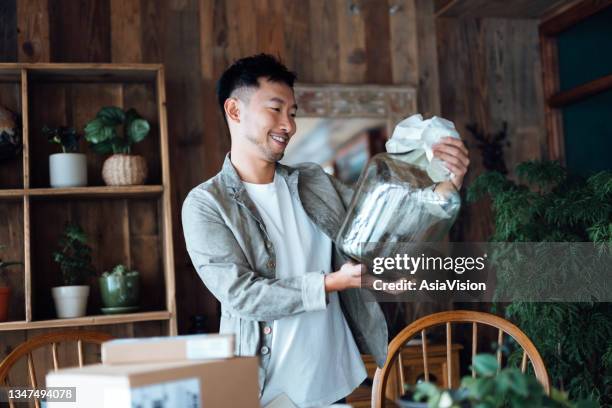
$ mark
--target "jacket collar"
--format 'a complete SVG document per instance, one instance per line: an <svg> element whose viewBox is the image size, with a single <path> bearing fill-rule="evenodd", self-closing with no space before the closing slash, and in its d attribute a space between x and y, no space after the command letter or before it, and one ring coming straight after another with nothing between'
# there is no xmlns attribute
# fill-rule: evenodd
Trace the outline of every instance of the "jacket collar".
<svg viewBox="0 0 612 408"><path fill-rule="evenodd" d="M221 171L221 175L225 184L229 191L229 195L248 210L253 218L257 221L264 231L266 228L262 218L254 203L249 196L245 189L244 185L230 159L230 152L225 157ZM297 185L299 173L298 169L283 165L277 162L275 172L286 180L288 186L291 194L299 197Z"/></svg>
<svg viewBox="0 0 612 408"><path fill-rule="evenodd" d="M221 172L225 185L234 192L235 196L241 195L241 194L244 189L244 185L230 159L230 153L227 153L222 166ZM277 162L275 172L286 180L292 194L297 194L297 184L299 173L298 169L288 166L282 164Z"/></svg>

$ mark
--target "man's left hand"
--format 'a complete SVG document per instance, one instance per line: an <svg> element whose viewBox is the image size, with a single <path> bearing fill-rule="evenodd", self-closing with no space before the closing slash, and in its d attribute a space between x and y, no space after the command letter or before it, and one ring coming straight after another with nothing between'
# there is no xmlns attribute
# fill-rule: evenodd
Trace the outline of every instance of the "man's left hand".
<svg viewBox="0 0 612 408"><path fill-rule="evenodd" d="M441 141L433 146L433 150L434 156L443 161L448 170L456 176L451 180L458 191L461 188L464 177L467 172L470 161L468 155L468 151L463 142L459 139L451 137L443 137Z"/></svg>

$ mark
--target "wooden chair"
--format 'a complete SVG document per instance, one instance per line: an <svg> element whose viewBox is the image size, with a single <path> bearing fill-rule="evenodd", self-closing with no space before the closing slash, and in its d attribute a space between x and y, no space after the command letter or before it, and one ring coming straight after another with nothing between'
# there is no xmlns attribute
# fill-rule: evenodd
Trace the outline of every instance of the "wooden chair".
<svg viewBox="0 0 612 408"><path fill-rule="evenodd" d="M452 387L460 384L453 384L451 379L452 365L451 353L452 337L451 323L472 323L472 359L477 353L478 323L497 328L499 349L497 353L497 359L500 366L502 359L501 347L504 339L504 333L511 336L523 349L521 368L522 373L526 372L528 359L532 364L536 378L542 384L546 393L550 394L550 385L548 375L543 360L531 340L516 326L503 318L487 313L472 311L448 311L433 314L422 318L415 321L402 330L391 342L388 348L387 360L384 366L376 370L372 390L372 408L381 408L385 407L385 392L390 376L396 366L400 377L398 383L401 388L396 391L397 399L403 392L403 373L402 362L400 353L406 342L420 333L422 341L422 347L423 364L425 381L429 381L429 373L426 336L426 330L434 326L445 324L446 328L446 368L447 382ZM472 369L472 377L475 373Z"/></svg>
<svg viewBox="0 0 612 408"><path fill-rule="evenodd" d="M28 373L30 382L29 386L32 388L37 388L36 374L32 352L37 349L51 346L51 352L54 370L57 371L59 367L58 354L58 344L66 342L76 342L79 367L83 366L84 357L83 348L83 344L95 344L99 345L104 342L112 339L112 336L106 333L89 331L78 331L68 331L38 335L17 346L0 364L0 384L16 386L24 386L16 384L9 384L8 379L8 374L15 363L23 357L27 358ZM36 398L34 401L36 408L40 408L40 401ZM14 402L9 400L9 407L14 408Z"/></svg>

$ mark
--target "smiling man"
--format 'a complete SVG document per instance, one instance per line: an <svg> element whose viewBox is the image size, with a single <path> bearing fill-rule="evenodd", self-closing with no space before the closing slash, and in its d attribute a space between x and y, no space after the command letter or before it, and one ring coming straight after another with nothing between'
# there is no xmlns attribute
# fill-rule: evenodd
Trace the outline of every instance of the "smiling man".
<svg viewBox="0 0 612 408"><path fill-rule="evenodd" d="M299 407L326 406L350 394L367 376L359 353L373 355L379 367L385 363L388 338L385 319L377 303L371 302L368 293L359 289L363 266L350 263L337 249L334 240L344 218L353 191L323 171L321 167L310 163L291 168L278 163L296 130L295 117L297 109L293 89L295 75L272 56L262 54L238 60L224 72L217 84L218 101L231 134L231 148L218 175L191 190L183 205L182 220L187 249L197 272L206 286L221 303L221 333L235 333L237 355L260 357L260 384L262 404L266 404L283 392ZM438 147L436 154L449 163L459 185L467 169L467 152L461 143L449 141Z"/></svg>

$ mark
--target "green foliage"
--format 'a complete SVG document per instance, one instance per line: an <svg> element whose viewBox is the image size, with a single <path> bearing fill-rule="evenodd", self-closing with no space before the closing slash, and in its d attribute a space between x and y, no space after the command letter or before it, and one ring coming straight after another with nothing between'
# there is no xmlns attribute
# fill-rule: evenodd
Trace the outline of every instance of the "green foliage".
<svg viewBox="0 0 612 408"><path fill-rule="evenodd" d="M130 149L132 144L140 142L148 135L150 128L149 122L142 118L135 109L131 109L124 111L117 107L103 107L97 114L95 118L87 123L85 127L85 137L94 151L100 154L121 153L130 154Z"/></svg>
<svg viewBox="0 0 612 408"><path fill-rule="evenodd" d="M47 126L43 126L42 131L43 135L45 135L50 143L57 144L61 146L63 153L76 152L78 151L78 143L81 136L74 130L76 129L70 127L62 126L55 128L51 128Z"/></svg>
<svg viewBox="0 0 612 408"><path fill-rule="evenodd" d="M550 397L546 395L544 389L534 376L525 374L516 368L505 368L500 370L495 356L488 354L481 354L474 358L473 367L476 373L476 378L469 376L463 377L459 390L443 390L430 383L421 383L416 386L414 397L415 401L426 401L429 408L503 408L507 407L518 408L538 408L547 407L570 408L581 408L594 407L598 405L586 401L576 404L570 402L566 394L553 390Z"/></svg>
<svg viewBox="0 0 612 408"><path fill-rule="evenodd" d="M110 272L107 271L103 272L102 277L107 278L105 277L114 276L124 276L126 277L131 276L135 276L139 274L140 273L136 270L131 270L124 265L123 264L119 264L114 267Z"/></svg>
<svg viewBox="0 0 612 408"><path fill-rule="evenodd" d="M80 285L87 285L88 277L93 274L94 270L91 264L91 249L87 243L87 236L81 227L77 224L67 224L59 242L60 250L53 253L53 260L59 264L62 274L62 281L65 286Z"/></svg>
<svg viewBox="0 0 612 408"><path fill-rule="evenodd" d="M604 171L585 179L571 177L557 162L527 162L519 165L516 172L522 184L513 182L498 173L486 173L477 178L468 191L468 201L474 201L485 195L490 197L495 217L495 233L490 240L498 242L601 242L600 250L609 252L612 241L612 172ZM505 316L515 322L532 340L542 355L554 385L568 392L571 399L594 398L604 405L612 404L611 388L612 384L612 306L608 303L540 303L514 302L505 308ZM498 271L498 291L532 293L538 290L536 282L520 280L520 270L501 267ZM542 264L553 259L545 253L547 246L534 244L535 258L530 261L532 275L556 270L556 276L545 277L552 286L568 270L581 270L578 265L555 268ZM568 256L575 263L585 262L583 258ZM515 361L521 357L515 354L509 357Z"/></svg>

